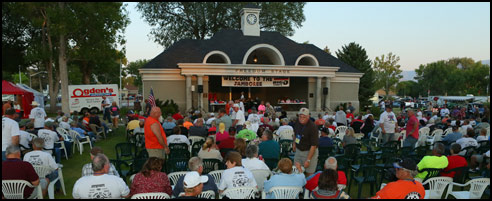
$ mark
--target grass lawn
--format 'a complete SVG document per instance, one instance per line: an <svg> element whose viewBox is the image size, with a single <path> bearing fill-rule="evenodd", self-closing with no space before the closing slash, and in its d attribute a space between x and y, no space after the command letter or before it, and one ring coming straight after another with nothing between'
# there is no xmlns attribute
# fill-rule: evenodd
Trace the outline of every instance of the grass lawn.
<svg viewBox="0 0 492 201"><path fill-rule="evenodd" d="M76 181L81 177L83 165L90 162L90 147L87 143L84 146L84 151L81 156L78 149L75 149L75 152L67 161L65 157L62 157L61 163L63 164L63 174L66 191L67 195L65 196L61 193L54 194L56 199L73 199L72 194L73 187ZM124 142L126 141L125 126L120 125L118 129L113 131L112 133L106 135L108 139L103 139L95 143L95 146L99 146L104 150L104 154L110 159L116 159L115 145L118 143Z"/></svg>

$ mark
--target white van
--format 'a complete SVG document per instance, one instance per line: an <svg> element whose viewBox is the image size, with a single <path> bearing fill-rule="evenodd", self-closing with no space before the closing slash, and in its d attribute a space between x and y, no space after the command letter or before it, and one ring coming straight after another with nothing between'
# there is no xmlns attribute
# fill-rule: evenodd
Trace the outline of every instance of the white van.
<svg viewBox="0 0 492 201"><path fill-rule="evenodd" d="M119 96L118 85L114 84L97 84L95 85L69 85L68 90L69 88L69 106L70 112L76 111L85 113L85 112L89 111L98 113L102 111L101 104L103 100L101 96L105 96L109 98L113 103L115 100L118 106Z"/></svg>

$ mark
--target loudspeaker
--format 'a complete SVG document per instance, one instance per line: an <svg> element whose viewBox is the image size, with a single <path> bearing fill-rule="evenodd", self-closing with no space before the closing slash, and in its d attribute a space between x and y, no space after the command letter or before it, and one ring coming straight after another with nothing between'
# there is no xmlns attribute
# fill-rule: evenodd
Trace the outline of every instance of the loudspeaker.
<svg viewBox="0 0 492 201"><path fill-rule="evenodd" d="M198 85L198 90L197 88L198 93L203 93L203 85Z"/></svg>
<svg viewBox="0 0 492 201"><path fill-rule="evenodd" d="M323 95L328 95L328 89L329 88L325 87L323 89Z"/></svg>

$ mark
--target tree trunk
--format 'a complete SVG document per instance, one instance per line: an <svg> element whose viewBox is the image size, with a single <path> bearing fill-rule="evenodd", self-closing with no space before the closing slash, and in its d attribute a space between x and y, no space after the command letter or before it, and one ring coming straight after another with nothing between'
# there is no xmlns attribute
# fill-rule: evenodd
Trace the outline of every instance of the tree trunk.
<svg viewBox="0 0 492 201"><path fill-rule="evenodd" d="M80 70L82 73L83 78L82 79L83 84L90 84L90 80L91 70L88 66L88 61L82 61L82 63L80 67Z"/></svg>
<svg viewBox="0 0 492 201"><path fill-rule="evenodd" d="M66 47L66 43L65 34L61 33L59 37L59 65L60 73L62 100L62 111L66 114L70 114L69 108L68 89L68 77L67 64ZM59 5L61 10L63 11L64 7L64 3L60 1Z"/></svg>
<svg viewBox="0 0 492 201"><path fill-rule="evenodd" d="M46 42L48 45L48 49L46 50L50 52L50 56L47 62L45 63L48 76L48 81L50 101L50 110L49 108L50 113L55 113L56 111L57 96L58 88L55 83L54 85L53 73L57 74L55 73L59 72L53 69L53 53L52 55L53 47L49 27L50 23L46 16L47 15L43 15L44 19L44 26L42 29L43 47L46 51L45 45L46 47ZM44 14L44 11L40 11L43 13Z"/></svg>

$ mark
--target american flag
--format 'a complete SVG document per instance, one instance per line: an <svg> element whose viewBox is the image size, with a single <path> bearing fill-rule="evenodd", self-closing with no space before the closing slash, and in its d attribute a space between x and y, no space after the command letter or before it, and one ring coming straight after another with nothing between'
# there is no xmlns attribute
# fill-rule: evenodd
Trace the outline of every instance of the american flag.
<svg viewBox="0 0 492 201"><path fill-rule="evenodd" d="M152 107L156 107L155 98L153 93L153 89L151 87L149 98L149 102Z"/></svg>

